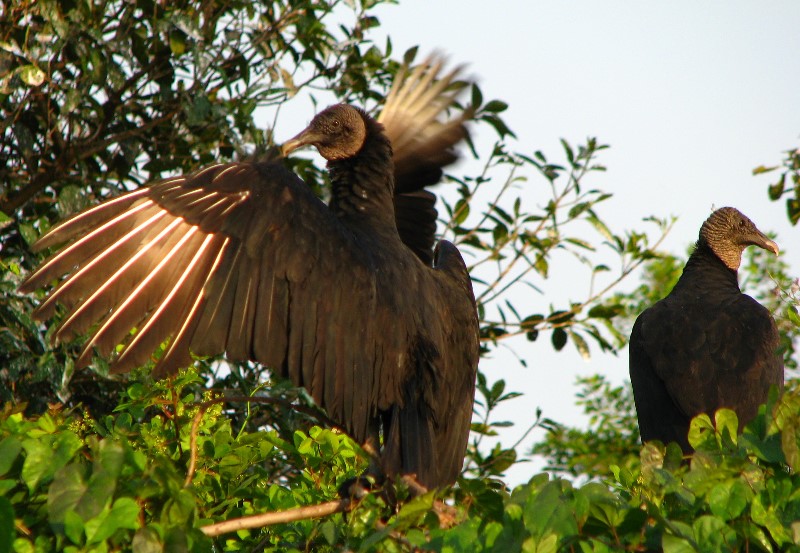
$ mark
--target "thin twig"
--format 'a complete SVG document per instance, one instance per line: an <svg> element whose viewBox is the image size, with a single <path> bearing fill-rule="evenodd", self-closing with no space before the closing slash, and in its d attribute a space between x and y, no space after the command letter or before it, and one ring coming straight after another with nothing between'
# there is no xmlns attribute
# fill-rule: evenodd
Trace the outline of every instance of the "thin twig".
<svg viewBox="0 0 800 553"><path fill-rule="evenodd" d="M208 536L216 536L244 529L260 528L271 525L321 517L349 510L351 503L349 499L340 499L320 504L295 508L283 511L271 512L248 516L229 520L205 526L200 528L203 533Z"/></svg>

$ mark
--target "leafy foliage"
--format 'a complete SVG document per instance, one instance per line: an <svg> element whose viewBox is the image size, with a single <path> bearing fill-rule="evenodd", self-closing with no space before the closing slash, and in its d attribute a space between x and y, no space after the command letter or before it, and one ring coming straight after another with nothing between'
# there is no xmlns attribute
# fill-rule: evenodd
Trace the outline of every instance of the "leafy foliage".
<svg viewBox="0 0 800 553"><path fill-rule="evenodd" d="M494 477L464 478L453 492L453 507L442 504L433 492L396 504L407 492L400 483L395 499L374 490L356 502L352 511L316 520L304 520L214 537L204 533L214 521L336 500L339 486L360 473L368 463L365 454L343 434L317 427L296 431L289 442L273 431L249 432L235 429L219 405L204 412L197 434L198 461L194 479L187 485L192 419L198 407L186 388L197 382L197 375L189 371L170 384L130 385L116 414L96 421L77 411L54 410L31 420L7 404L0 416L0 509L12 513L13 527L0 526L0 542L12 540L14 551L106 551L111 549L205 551L214 546L222 550L315 551L341 550L431 551L640 551L800 551L800 500L797 470L800 465L800 389L796 385L779 400L775 394L739 437L735 413L721 409L712 420L705 414L693 420L689 438L697 453L685 463L676 445L648 444L624 466L611 465L604 481L579 485L541 473L510 492ZM274 476L293 464L303 469Z"/></svg>
<svg viewBox="0 0 800 553"><path fill-rule="evenodd" d="M541 425L548 431L544 440L534 445L531 453L543 456L546 460L545 470L574 477L603 478L610 474L611 466L630 467L638 456L640 448L640 440L631 386L611 386L602 375L578 378L577 404L589 418L589 428L575 428L546 418Z"/></svg>
<svg viewBox="0 0 800 553"><path fill-rule="evenodd" d="M770 184L768 188L768 197L774 202L786 197L787 218L795 226L800 219L800 149L795 148L787 151L781 165L775 166L759 166L753 170L753 174L758 175L778 171L779 175L774 183Z"/></svg>

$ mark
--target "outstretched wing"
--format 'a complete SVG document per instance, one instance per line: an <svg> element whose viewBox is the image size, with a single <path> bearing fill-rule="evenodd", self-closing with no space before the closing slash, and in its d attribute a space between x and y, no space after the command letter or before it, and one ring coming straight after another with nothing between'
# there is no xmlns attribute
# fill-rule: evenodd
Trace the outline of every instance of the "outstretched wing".
<svg viewBox="0 0 800 553"><path fill-rule="evenodd" d="M406 66L400 70L377 120L384 125L385 131L392 144L395 169L395 214L401 239L428 266L432 265L436 228L435 195L423 189L439 182L443 173L442 169L458 158L452 148L467 136L465 124L475 112L469 107L456 116L445 120L441 119L454 104L458 95L468 84L458 80L461 68L456 68L442 76L444 60L437 56L432 56L409 72Z"/></svg>
<svg viewBox="0 0 800 553"><path fill-rule="evenodd" d="M69 312L55 336L60 340L89 332L91 336L77 364L88 365L94 351L112 359L111 370L120 373L145 363L160 344L169 342L154 369L154 376L168 375L191 363L190 351L200 355L227 353L234 360L253 359L275 369L306 389L334 420L342 421L359 440L365 438L368 417L375 412L377 387L373 386L375 366L390 370L401 356L392 340L371 349L363 346L381 341L372 322L377 316L374 272L348 232L303 182L277 162L220 164L123 195L75 216L52 230L35 247L39 249L68 243L24 282L20 290L29 292L59 279L64 279L34 313L40 320L51 316L58 302ZM112 356L119 343L125 345L120 354Z"/></svg>

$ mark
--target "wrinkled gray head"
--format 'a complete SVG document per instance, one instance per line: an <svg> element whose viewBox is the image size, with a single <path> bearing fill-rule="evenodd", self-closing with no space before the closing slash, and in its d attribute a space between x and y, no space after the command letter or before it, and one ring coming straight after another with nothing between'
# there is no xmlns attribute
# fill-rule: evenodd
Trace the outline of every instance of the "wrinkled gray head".
<svg viewBox="0 0 800 553"><path fill-rule="evenodd" d="M305 146L311 145L317 148L320 154L329 161L333 161L350 158L357 154L363 146L367 133L367 129L365 120L366 114L354 107L346 104L337 104L327 108L315 116L307 128L297 135L283 144L282 151L284 156L296 149Z"/></svg>
<svg viewBox="0 0 800 553"><path fill-rule="evenodd" d="M777 255L779 251L778 245L761 232L750 219L733 207L725 207L717 210L704 222L700 230L699 243L706 243L719 258L724 262L726 266L735 271L739 268L743 251L747 246L754 245L770 251Z"/></svg>

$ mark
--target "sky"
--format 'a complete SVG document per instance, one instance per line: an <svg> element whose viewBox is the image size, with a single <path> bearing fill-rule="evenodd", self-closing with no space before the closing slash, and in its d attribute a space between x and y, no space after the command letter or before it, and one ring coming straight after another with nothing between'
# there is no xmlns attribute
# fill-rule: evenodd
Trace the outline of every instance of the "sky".
<svg viewBox="0 0 800 553"><path fill-rule="evenodd" d="M800 147L800 1L687 1L658 2L505 0L492 2L465 0L401 0L398 5L381 7L375 11L383 26L372 36L379 44L388 33L398 54L416 44L424 52L436 50L446 53L453 63L468 63L468 73L478 79L485 98L498 98L510 104L504 117L518 137L509 148L521 152L544 151L556 157L561 137L576 145L591 136L612 147L599 158L608 171L592 176L590 185L615 195L600 208L600 217L612 221L614 230L643 229L643 216L679 217L663 248L681 256L696 239L700 225L714 208L731 205L746 213L763 231L774 232L794 275L800 270L800 249L794 245L798 229L788 224L783 203L770 202L765 192L772 176L751 176L755 166L779 164L786 149ZM528 369L501 351L480 363L488 378L506 378L509 389L524 392L497 415L517 422L500 437L506 446L515 442L540 407L546 417L570 424L585 422L574 404L575 377L602 372L615 384L627 380L627 349L615 357L595 352L589 361L583 361L570 345L561 353L554 353L548 340L514 343L516 353L527 361ZM510 470L507 483L520 484L541 468L541 460ZM494 141L495 136L486 128L474 140ZM528 447L543 436L536 430L522 445ZM632 278L622 289L632 289L639 281ZM547 306L548 297L530 298Z"/></svg>

